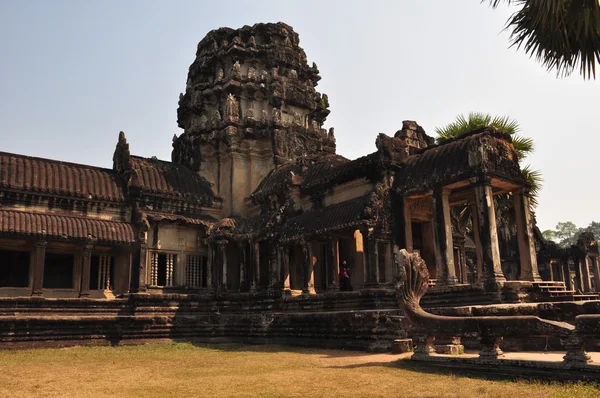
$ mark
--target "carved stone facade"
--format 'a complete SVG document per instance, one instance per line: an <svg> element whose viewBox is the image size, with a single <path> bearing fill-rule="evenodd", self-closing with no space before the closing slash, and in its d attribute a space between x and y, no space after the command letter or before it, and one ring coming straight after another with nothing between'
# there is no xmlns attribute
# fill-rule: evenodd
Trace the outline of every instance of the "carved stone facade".
<svg viewBox="0 0 600 398"><path fill-rule="evenodd" d="M351 161L337 154L335 130L321 128L329 113L329 97L314 90L320 78L316 65L309 66L297 35L289 25L278 23L213 30L200 42L188 75L186 92L179 97L178 122L184 133L173 138L172 162L133 156L124 133L119 134L111 170L0 152L0 259L12 265L0 269L0 296L84 297L109 298L153 294L159 301L168 292L185 301L202 294L204 304L213 300L278 299L282 307L298 295L317 295L315 309L333 308L338 290L363 290L358 294L344 293L361 309L374 309L382 305L369 294L391 301L394 259L401 249L421 254L437 287L442 293L466 291L488 303L519 297L522 286L541 287L536 252L547 253L543 261L577 263L575 285L586 294L598 289L598 251L594 238L587 236L567 254L551 252L537 236L527 194L528 183L523 177L510 136L490 126L439 146L415 121L405 121L395 135L378 134L375 152ZM495 195L506 195L514 201L520 270L518 286L503 274L494 206ZM457 210L470 209L470 230L463 230L456 218ZM261 302L255 308L272 308Z"/></svg>

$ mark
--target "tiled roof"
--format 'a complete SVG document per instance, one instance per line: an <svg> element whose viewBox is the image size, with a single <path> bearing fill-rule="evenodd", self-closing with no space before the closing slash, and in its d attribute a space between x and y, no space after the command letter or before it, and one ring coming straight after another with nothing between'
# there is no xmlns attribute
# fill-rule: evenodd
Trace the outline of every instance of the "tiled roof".
<svg viewBox="0 0 600 398"><path fill-rule="evenodd" d="M291 184L292 173L303 176L302 188L309 187L324 182L326 183L339 176L340 172L342 166L352 162L342 156L336 154L318 157L313 163L308 163L306 172L302 172L302 166L298 163L290 163L279 166L272 170L260 183L251 196L261 201L269 195L280 192L285 187Z"/></svg>
<svg viewBox="0 0 600 398"><path fill-rule="evenodd" d="M394 189L402 193L410 191L424 191L432 189L436 185L444 185L473 177L481 173L501 175L513 179L522 179L515 150L510 148L511 138L507 134L488 128L473 132L460 138L445 144L429 147L417 155L411 156L400 170L396 173L394 185ZM474 158L483 156L482 161L474 161Z"/></svg>
<svg viewBox="0 0 600 398"><path fill-rule="evenodd" d="M214 195L210 183L205 179L185 166L170 162L133 156L131 156L133 169L135 175L132 184L141 188L143 192L157 194L175 196L184 200L193 199L208 203L214 199Z"/></svg>
<svg viewBox="0 0 600 398"><path fill-rule="evenodd" d="M8 210L0 210L0 233L5 234L54 239L68 239L85 240L92 239L104 243L133 243L134 235L131 225L127 223L61 215L45 213L36 213Z"/></svg>
<svg viewBox="0 0 600 398"><path fill-rule="evenodd" d="M215 221L212 217L208 216L197 217L193 217L188 215L183 215L153 211L144 211L148 219L155 221L179 221L188 224L195 225L212 226Z"/></svg>
<svg viewBox="0 0 600 398"><path fill-rule="evenodd" d="M327 188L337 184L345 183L359 177L368 177L373 170L373 166L379 164L380 157L378 152L373 153L350 161L342 157L339 159L333 159L328 162L319 162L310 167L306 173L302 186L302 191L311 191L317 189Z"/></svg>
<svg viewBox="0 0 600 398"><path fill-rule="evenodd" d="M0 152L0 188L14 189L34 192L89 199L120 201L124 199L122 182L118 175L111 170L90 166L8 153Z"/></svg>
<svg viewBox="0 0 600 398"><path fill-rule="evenodd" d="M357 226L365 221L365 209L369 202L369 195L357 198L311 211L308 211L294 217L289 218L283 225L281 229L284 241L313 234L320 234L351 227Z"/></svg>

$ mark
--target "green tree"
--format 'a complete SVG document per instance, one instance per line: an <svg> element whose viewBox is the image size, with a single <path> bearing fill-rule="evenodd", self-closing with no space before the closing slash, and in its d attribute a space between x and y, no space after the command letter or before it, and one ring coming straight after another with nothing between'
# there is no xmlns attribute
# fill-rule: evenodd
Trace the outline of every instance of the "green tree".
<svg viewBox="0 0 600 398"><path fill-rule="evenodd" d="M456 116L456 120L443 127L439 127L435 130L438 135L435 142L442 144L462 136L475 130L487 127L492 126L510 135L520 162L528 155L534 151L534 143L531 138L525 137L519 135L520 127L517 121L506 116L499 116L493 117L489 114L477 112L470 112L467 118L463 114ZM531 202L533 207L537 206L537 198L543 182L542 176L540 170L532 170L529 165L522 168L524 177L531 183Z"/></svg>
<svg viewBox="0 0 600 398"><path fill-rule="evenodd" d="M550 71L555 69L559 76L569 75L577 66L584 79L595 78L596 64L600 63L600 2L596 0L482 0L482 2L489 2L495 9L500 3L515 4L521 7L507 20L506 29L512 29L510 38L511 46L516 46L519 50L522 46L526 54L533 57Z"/></svg>
<svg viewBox="0 0 600 398"><path fill-rule="evenodd" d="M580 230L574 223L570 221L560 222L556 225L555 233L555 237L559 245L563 247L568 247L575 244L577 240Z"/></svg>
<svg viewBox="0 0 600 398"><path fill-rule="evenodd" d="M556 236L556 232L552 230L546 230L542 232L542 235L545 240L555 241L557 240Z"/></svg>

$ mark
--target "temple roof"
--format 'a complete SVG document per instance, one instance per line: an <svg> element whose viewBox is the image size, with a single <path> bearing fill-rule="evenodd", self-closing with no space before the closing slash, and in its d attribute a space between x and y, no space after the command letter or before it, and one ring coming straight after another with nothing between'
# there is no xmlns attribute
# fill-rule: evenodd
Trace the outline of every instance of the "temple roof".
<svg viewBox="0 0 600 398"><path fill-rule="evenodd" d="M281 233L283 240L291 240L317 234L324 234L329 232L352 227L356 227L365 222L368 218L365 211L371 201L369 195L357 198L315 210L305 212L294 217L289 218L281 227Z"/></svg>
<svg viewBox="0 0 600 398"><path fill-rule="evenodd" d="M77 198L99 200L120 201L124 200L123 183L121 179L113 170L79 164L71 163L16 154L0 152L0 188L20 190L45 194L53 194Z"/></svg>
<svg viewBox="0 0 600 398"><path fill-rule="evenodd" d="M198 216L194 217L187 215L183 215L172 213L156 211L143 210L143 212L149 220L154 221L166 221L181 222L186 224L195 225L200 225L208 227L212 226L216 220L211 217L207 215Z"/></svg>
<svg viewBox="0 0 600 398"><path fill-rule="evenodd" d="M216 198L215 197L210 184L207 180L188 168L182 165L170 162L154 159L150 159L131 155L132 167L135 177L132 178L132 185L141 188L143 193L165 195L174 197L185 200L196 200L207 204Z"/></svg>
<svg viewBox="0 0 600 398"><path fill-rule="evenodd" d="M428 147L416 155L410 157L395 176L394 189L401 193L425 192L431 190L435 186L446 185L483 174L493 177L498 177L526 184L519 167L517 155L514 149L510 135L490 127L475 131L445 144Z"/></svg>
<svg viewBox="0 0 600 398"><path fill-rule="evenodd" d="M7 210L0 210L0 233L5 234L32 237L71 240L92 240L102 243L128 244L134 242L134 235L131 225L127 223L95 219L86 217L69 216L47 213L37 213Z"/></svg>

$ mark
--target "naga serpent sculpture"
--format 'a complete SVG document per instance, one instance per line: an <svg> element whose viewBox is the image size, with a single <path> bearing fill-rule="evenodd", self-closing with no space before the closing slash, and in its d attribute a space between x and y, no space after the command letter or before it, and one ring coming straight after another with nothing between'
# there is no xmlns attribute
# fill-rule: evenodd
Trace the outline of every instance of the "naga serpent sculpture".
<svg viewBox="0 0 600 398"><path fill-rule="evenodd" d="M469 337L478 336L483 347L480 356L493 358L503 354L498 346L503 337L558 336L565 339L571 335L575 327L567 323L547 320L534 316L470 316L466 317L434 315L423 310L420 305L420 300L427 290L429 275L425 262L418 253L409 253L403 249L399 251L396 263L395 290L397 300L399 305L407 317L417 329L417 333L425 336L424 344L415 353L426 354L433 351L431 344L435 337Z"/></svg>

